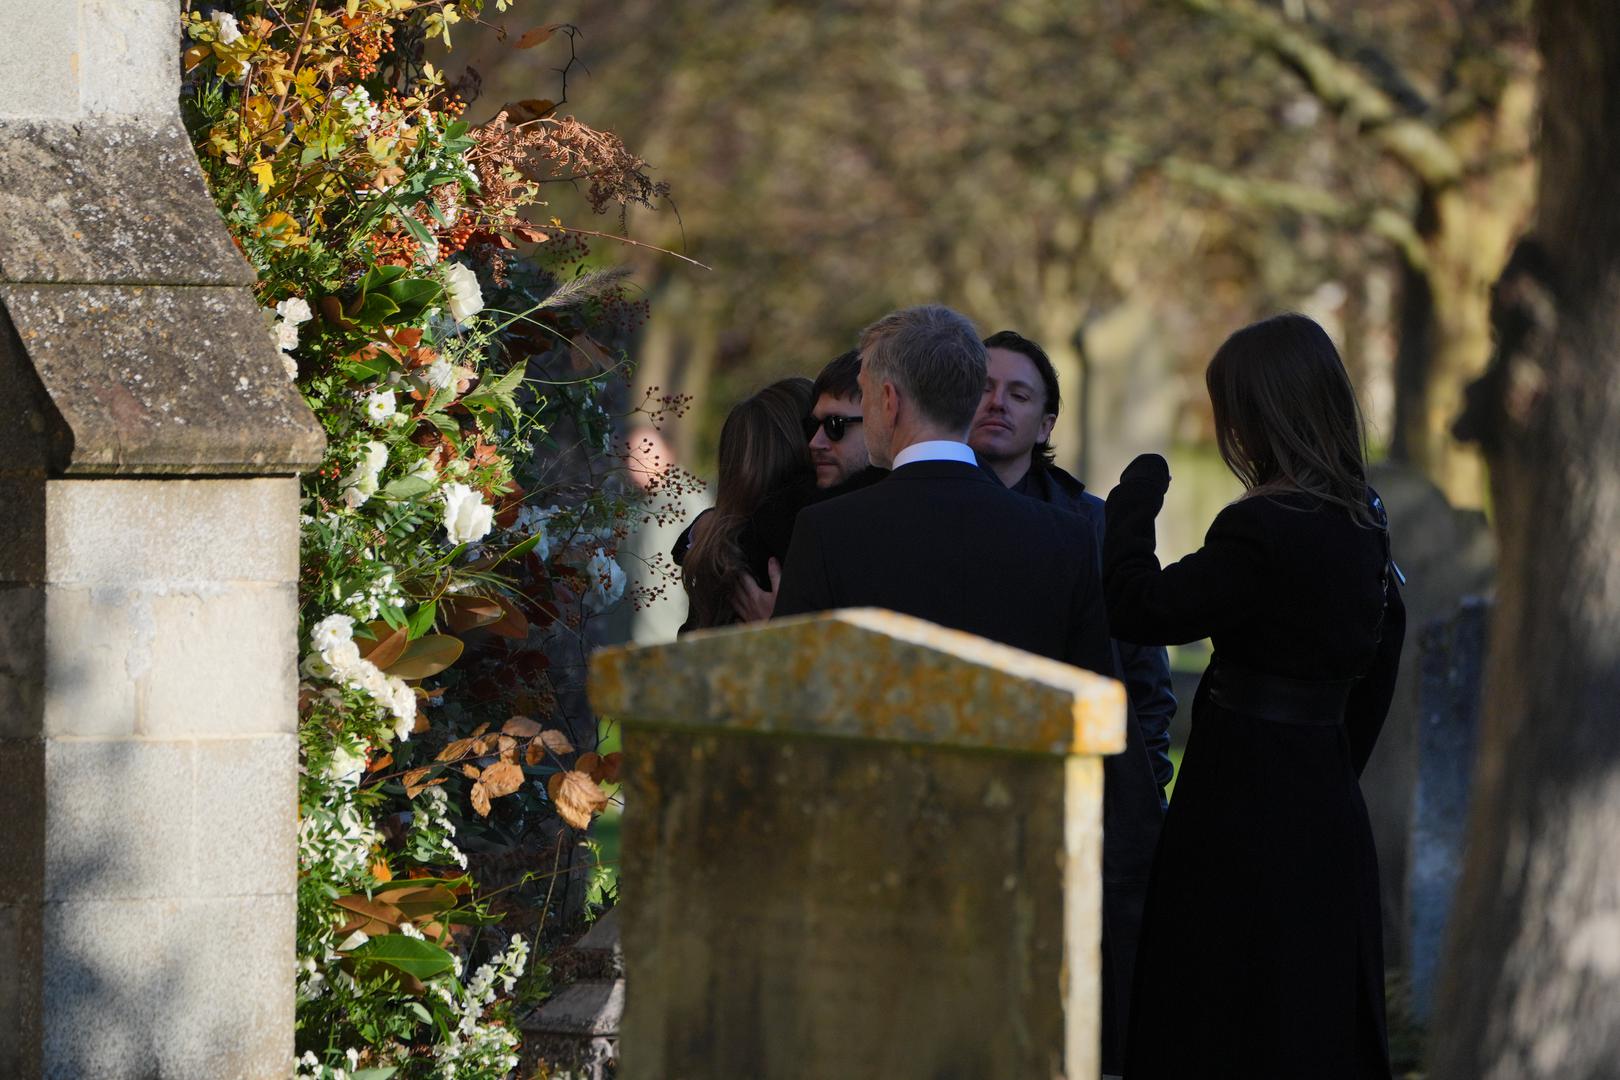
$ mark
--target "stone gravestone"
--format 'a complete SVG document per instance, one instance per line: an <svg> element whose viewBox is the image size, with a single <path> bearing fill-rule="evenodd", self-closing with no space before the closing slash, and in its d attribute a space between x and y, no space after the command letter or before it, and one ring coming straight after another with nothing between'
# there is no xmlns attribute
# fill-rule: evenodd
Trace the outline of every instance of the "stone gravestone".
<svg viewBox="0 0 1620 1080"><path fill-rule="evenodd" d="M1455 509L1429 480L1405 465L1386 463L1372 467L1370 480L1389 508L1394 557L1409 579L1401 591L1408 615L1406 639L1394 699L1380 737L1361 779L1378 853L1386 957L1390 968L1406 968L1412 953L1407 880L1421 720L1419 701L1421 629L1436 619L1451 619L1464 597L1488 593L1494 576L1494 545L1489 527L1481 512Z"/></svg>
<svg viewBox="0 0 1620 1080"><path fill-rule="evenodd" d="M1435 621L1423 629L1420 646L1421 720L1419 728L1418 771L1409 854L1408 905L1410 924L1410 975L1414 1018L1424 1023L1430 1019L1452 901L1462 869L1471 784L1475 762L1490 603L1475 597L1464 602L1453 619Z"/></svg>
<svg viewBox="0 0 1620 1080"><path fill-rule="evenodd" d="M621 1035L622 1075L633 1080L702 1078L1093 1078L1098 1075L1102 760L1124 746L1124 689L1112 680L895 613L861 609L692 636L674 644L606 650L593 660L593 703L623 722L629 771L622 837L623 935L627 993Z"/></svg>
<svg viewBox="0 0 1620 1080"><path fill-rule="evenodd" d="M249 287L255 279L218 219L179 119L176 0L11 0L0 6L0 398L0 814L7 827L0 902L0 1077L256 1079L287 1074L292 1056L296 848L296 682L297 470L320 461L323 433L286 377Z"/></svg>

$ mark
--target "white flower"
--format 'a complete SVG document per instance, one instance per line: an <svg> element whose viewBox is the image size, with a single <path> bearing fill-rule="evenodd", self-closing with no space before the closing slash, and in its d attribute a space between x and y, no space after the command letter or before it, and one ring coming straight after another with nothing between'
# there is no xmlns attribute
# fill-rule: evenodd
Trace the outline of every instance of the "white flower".
<svg viewBox="0 0 1620 1080"><path fill-rule="evenodd" d="M334 751L333 757L326 767L324 775L334 782L342 785L349 786L357 782L364 770L367 756L364 747L357 744L338 744Z"/></svg>
<svg viewBox="0 0 1620 1080"><path fill-rule="evenodd" d="M359 466L372 473L378 473L386 466L388 459L388 449L386 445L378 441L372 440L364 444L359 462Z"/></svg>
<svg viewBox="0 0 1620 1080"><path fill-rule="evenodd" d="M418 462L406 475L406 479L417 479L436 484L438 473L430 456Z"/></svg>
<svg viewBox="0 0 1620 1080"><path fill-rule="evenodd" d="M542 563L549 561L551 554L551 537L549 531L549 519L561 510L555 506L543 509L531 506L523 506L518 511L510 531L526 536L536 536L540 537L533 551Z"/></svg>
<svg viewBox="0 0 1620 1080"><path fill-rule="evenodd" d="M599 612L615 603L622 597L627 579L625 573L618 563L607 555L604 549L598 548L588 561L585 570L589 584L584 597L585 606L592 611Z"/></svg>
<svg viewBox="0 0 1620 1080"><path fill-rule="evenodd" d="M303 676L310 679L329 680L335 675L335 669L318 653L313 653L306 657L300 666L300 671Z"/></svg>
<svg viewBox="0 0 1620 1080"><path fill-rule="evenodd" d="M317 623L311 631L311 643L316 652L324 651L340 643L352 641L354 620L345 614L332 614Z"/></svg>
<svg viewBox="0 0 1620 1080"><path fill-rule="evenodd" d="M448 305L451 316L458 324L462 324L482 310L484 303L476 274L470 268L458 263L445 264L444 273L448 295Z"/></svg>
<svg viewBox="0 0 1620 1080"><path fill-rule="evenodd" d="M449 362L441 357L429 366L424 376L425 381L432 390L442 390L450 388L456 381L454 368Z"/></svg>
<svg viewBox="0 0 1620 1080"><path fill-rule="evenodd" d="M491 530L493 523L493 509L484 503L481 493L462 483L451 483L443 489L444 507L444 523L450 542L454 544L472 543L482 539Z"/></svg>
<svg viewBox="0 0 1620 1080"><path fill-rule="evenodd" d="M341 681L353 681L356 677L357 668L364 662L358 651L358 646L353 640L345 640L331 645L319 652L319 657L332 671L335 679Z"/></svg>
<svg viewBox="0 0 1620 1080"><path fill-rule="evenodd" d="M297 363L290 356L283 354L283 365L285 374L289 381L296 380L298 372Z"/></svg>
<svg viewBox="0 0 1620 1080"><path fill-rule="evenodd" d="M210 20L215 25L218 41L222 44L231 44L239 40L242 36L239 26L233 14L223 11L215 10L210 13Z"/></svg>
<svg viewBox="0 0 1620 1080"><path fill-rule="evenodd" d="M396 412L396 400L393 392L388 390L379 390L368 395L365 401L365 410L368 420L374 424L382 424L394 416Z"/></svg>
<svg viewBox="0 0 1620 1080"><path fill-rule="evenodd" d="M379 490L378 475L372 472L363 472L351 475L347 480L343 493L345 504L349 509L357 509Z"/></svg>
<svg viewBox="0 0 1620 1080"><path fill-rule="evenodd" d="M291 297L279 302L275 308L278 315L286 322L296 326L312 319L312 310L306 300L300 297Z"/></svg>
<svg viewBox="0 0 1620 1080"><path fill-rule="evenodd" d="M272 326L272 332L277 348L284 352L289 351L297 347L299 342L299 332L296 325L285 320L279 320Z"/></svg>

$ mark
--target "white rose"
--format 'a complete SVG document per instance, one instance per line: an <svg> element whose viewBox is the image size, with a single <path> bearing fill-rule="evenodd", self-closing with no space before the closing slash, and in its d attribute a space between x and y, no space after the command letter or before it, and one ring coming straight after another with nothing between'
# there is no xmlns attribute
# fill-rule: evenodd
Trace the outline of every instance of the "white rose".
<svg viewBox="0 0 1620 1080"><path fill-rule="evenodd" d="M345 505L350 509L357 509L370 499L379 489L378 473L358 470L346 479L346 485L342 492Z"/></svg>
<svg viewBox="0 0 1620 1080"><path fill-rule="evenodd" d="M223 44L231 44L239 40L242 36L238 23L232 13L216 10L210 13L210 21L215 25L218 41Z"/></svg>
<svg viewBox="0 0 1620 1080"><path fill-rule="evenodd" d="M444 390L452 386L456 380L453 366L446 359L440 358L432 363L428 368L424 376L425 381L432 390Z"/></svg>
<svg viewBox="0 0 1620 1080"><path fill-rule="evenodd" d="M332 667L317 653L313 653L306 657L300 667L301 674L306 678L322 680L331 680L334 674Z"/></svg>
<svg viewBox="0 0 1620 1080"><path fill-rule="evenodd" d="M289 381L296 380L298 373L297 363L291 357L284 354L283 359L284 372Z"/></svg>
<svg viewBox="0 0 1620 1080"><path fill-rule="evenodd" d="M372 473L379 473L386 466L388 459L388 448L384 443L374 440L370 440L363 445L359 462L359 466Z"/></svg>
<svg viewBox="0 0 1620 1080"><path fill-rule="evenodd" d="M360 656L357 645L351 640L345 640L331 645L321 650L319 656L332 670L336 678L346 681L354 679L361 664L365 663Z"/></svg>
<svg viewBox="0 0 1620 1080"><path fill-rule="evenodd" d="M351 617L343 614L333 614L322 619L311 630L311 644L316 651L323 651L339 643L351 641L354 621Z"/></svg>
<svg viewBox="0 0 1620 1080"><path fill-rule="evenodd" d="M344 744L336 747L332 758L325 770L325 774L328 779L341 784L348 784L358 780L366 765L366 754L363 747L351 744Z"/></svg>
<svg viewBox="0 0 1620 1080"><path fill-rule="evenodd" d="M455 544L470 543L480 540L491 530L493 523L493 509L484 503L481 493L462 483L451 483L443 489L444 507L444 525L451 543Z"/></svg>
<svg viewBox="0 0 1620 1080"><path fill-rule="evenodd" d="M444 272L448 294L448 305L451 316L458 324L462 324L482 310L484 303L476 274L470 268L458 263L448 263Z"/></svg>
<svg viewBox="0 0 1620 1080"><path fill-rule="evenodd" d="M291 297L278 303L275 308L278 315L287 322L296 326L312 319L312 310L305 299L298 297Z"/></svg>
<svg viewBox="0 0 1620 1080"><path fill-rule="evenodd" d="M622 597L626 583L626 574L616 561L609 557L603 549L598 548L588 561L585 569L588 585L584 598L585 607L595 612L599 612L615 603Z"/></svg>
<svg viewBox="0 0 1620 1080"><path fill-rule="evenodd" d="M365 410L368 420L374 424L382 424L394 416L396 412L396 400L393 391L379 390L367 396L365 403Z"/></svg>
<svg viewBox="0 0 1620 1080"><path fill-rule="evenodd" d="M406 479L418 479L434 484L438 478L438 473L430 457L421 459L406 475Z"/></svg>
<svg viewBox="0 0 1620 1080"><path fill-rule="evenodd" d="M299 332L296 325L285 320L278 320L272 328L272 334L278 349L282 351L289 351L297 347L299 342Z"/></svg>

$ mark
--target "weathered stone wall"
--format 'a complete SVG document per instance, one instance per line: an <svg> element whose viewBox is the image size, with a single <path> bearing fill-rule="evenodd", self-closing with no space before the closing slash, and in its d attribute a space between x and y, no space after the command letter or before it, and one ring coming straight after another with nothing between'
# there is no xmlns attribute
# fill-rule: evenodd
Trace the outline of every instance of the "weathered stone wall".
<svg viewBox="0 0 1620 1080"><path fill-rule="evenodd" d="M298 519L296 470L319 461L322 433L286 377L249 289L254 277L220 225L178 119L177 4L174 0L14 0L0 9L0 273L0 635L0 816L9 826L0 905L0 1077L259 1078L286 1074L292 1051L296 814L295 649Z"/></svg>
<svg viewBox="0 0 1620 1080"><path fill-rule="evenodd" d="M1098 1075L1102 755L1124 748L1124 689L1111 680L889 612L850 611L688 637L677 644L605 651L593 662L593 703L623 721L629 773L622 845L626 1009L621 1033L622 1075L633 1078L688 1076L966 1078Z"/></svg>

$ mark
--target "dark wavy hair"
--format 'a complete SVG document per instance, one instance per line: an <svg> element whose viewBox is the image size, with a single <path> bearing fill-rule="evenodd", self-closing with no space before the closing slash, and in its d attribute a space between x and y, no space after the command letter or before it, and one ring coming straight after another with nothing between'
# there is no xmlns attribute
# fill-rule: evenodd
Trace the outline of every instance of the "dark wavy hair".
<svg viewBox="0 0 1620 1080"><path fill-rule="evenodd" d="M828 363L817 376L811 390L812 406L824 394L834 398L861 401L862 393L858 380L861 364L859 349L853 349L841 354Z"/></svg>
<svg viewBox="0 0 1620 1080"><path fill-rule="evenodd" d="M727 625L736 621L732 596L743 575L750 573L739 538L752 517L769 496L798 484L813 484L815 475L802 422L813 406L810 378L793 377L770 384L734 407L723 424L718 445L718 482L714 512L706 517L682 565L682 581L689 598L691 626L699 628Z"/></svg>
<svg viewBox="0 0 1620 1080"><path fill-rule="evenodd" d="M1368 499L1364 423L1349 376L1331 339L1317 323L1303 315L1292 313L1269 318L1236 331L1218 349L1206 370L1206 382L1213 409L1218 444L1222 459L1253 495L1298 491L1345 508L1357 522L1378 525Z"/></svg>
<svg viewBox="0 0 1620 1080"><path fill-rule="evenodd" d="M999 348L1021 354L1033 363L1042 382L1045 394L1043 412L1055 416L1060 413L1061 403L1059 380L1052 361L1039 344L1012 330L1002 330L983 340L985 348ZM1038 469L1049 467L1055 464L1055 452L1048 439L1037 443L1033 449L1031 466Z"/></svg>

